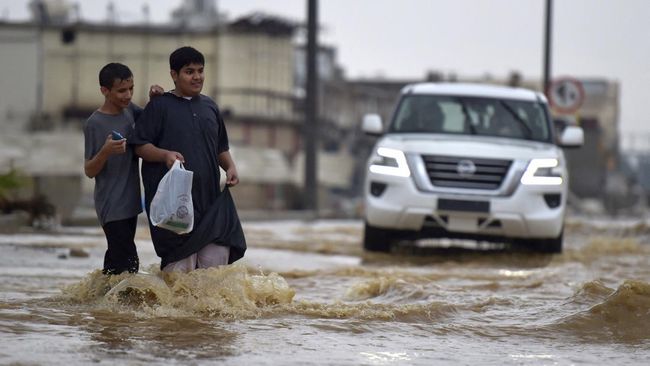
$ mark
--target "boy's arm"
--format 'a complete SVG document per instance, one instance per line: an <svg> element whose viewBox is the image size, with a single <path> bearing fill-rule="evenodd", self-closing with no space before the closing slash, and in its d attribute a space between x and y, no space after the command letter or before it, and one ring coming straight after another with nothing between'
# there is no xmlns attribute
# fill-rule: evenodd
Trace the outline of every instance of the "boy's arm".
<svg viewBox="0 0 650 366"><path fill-rule="evenodd" d="M150 86L149 91L149 97L150 99L157 96L162 95L164 94L164 90L161 86L157 84L154 84Z"/></svg>
<svg viewBox="0 0 650 366"><path fill-rule="evenodd" d="M184 157L178 152L168 150L157 147L150 143L146 143L135 147L136 154L140 156L144 160L150 162L161 162L166 164L169 169L172 166L175 160L179 160L184 163Z"/></svg>
<svg viewBox="0 0 650 366"><path fill-rule="evenodd" d="M233 187L239 183L239 179L237 170L233 159L229 151L229 145L227 132L225 124L216 104L215 107L216 115L220 128L218 142L218 149L217 156L220 167L226 171L226 186Z"/></svg>
<svg viewBox="0 0 650 366"><path fill-rule="evenodd" d="M226 185L231 187L237 185L239 182L238 173L233 159L228 150L221 152L218 156L219 165L226 171Z"/></svg>
<svg viewBox="0 0 650 366"><path fill-rule="evenodd" d="M126 150L126 139L117 140L113 140L111 135L109 133L104 144L98 153L94 155L91 159L85 160L84 167L84 171L87 177L93 178L99 174L104 167L108 159L111 155L124 153Z"/></svg>
<svg viewBox="0 0 650 366"><path fill-rule="evenodd" d="M179 160L184 163L184 157L179 152L167 150L156 146L158 144L159 138L162 132L162 125L166 119L165 104L163 96L155 100L150 101L144 109L139 119L135 122L134 135L130 142L134 145L135 153L145 161L152 162L165 163L168 168L172 166L175 160Z"/></svg>
<svg viewBox="0 0 650 366"><path fill-rule="evenodd" d="M156 84L154 84L150 87L149 92L149 98L150 100L156 97L164 94L164 89L160 86ZM137 122L139 118L142 114L143 112L143 108L142 108L137 105L133 103L132 103L128 106L130 107L132 111L134 119L134 122Z"/></svg>

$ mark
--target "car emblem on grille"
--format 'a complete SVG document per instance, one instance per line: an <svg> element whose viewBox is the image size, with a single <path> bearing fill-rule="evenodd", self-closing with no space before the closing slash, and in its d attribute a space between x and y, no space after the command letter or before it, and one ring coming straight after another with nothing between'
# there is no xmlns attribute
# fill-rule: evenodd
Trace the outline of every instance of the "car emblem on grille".
<svg viewBox="0 0 650 366"><path fill-rule="evenodd" d="M460 160L457 165L456 170L460 176L464 177L471 176L476 172L476 167L474 163L470 160Z"/></svg>

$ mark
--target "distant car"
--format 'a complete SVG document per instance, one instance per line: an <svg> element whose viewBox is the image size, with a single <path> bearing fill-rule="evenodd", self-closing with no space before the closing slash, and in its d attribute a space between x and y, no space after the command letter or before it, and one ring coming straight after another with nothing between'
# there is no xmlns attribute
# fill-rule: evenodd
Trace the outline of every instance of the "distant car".
<svg viewBox="0 0 650 366"><path fill-rule="evenodd" d="M568 186L568 175L562 147L579 147L584 139L582 128L568 125L557 137L544 94L525 89L462 83L421 83L405 86L392 119L384 131L379 115L365 115L362 127L366 133L380 136L368 161L365 188L365 227L363 245L369 251L389 251L395 241L442 237L471 239L522 244L536 251L553 253L562 252L564 223Z"/></svg>

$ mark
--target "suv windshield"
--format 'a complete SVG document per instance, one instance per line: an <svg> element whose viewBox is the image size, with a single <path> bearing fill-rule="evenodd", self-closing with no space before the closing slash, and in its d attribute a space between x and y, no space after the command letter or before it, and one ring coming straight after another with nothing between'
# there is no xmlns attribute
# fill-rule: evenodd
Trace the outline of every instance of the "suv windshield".
<svg viewBox="0 0 650 366"><path fill-rule="evenodd" d="M402 100L393 122L390 127L389 132L403 133L430 133L459 134L491 136L541 141L547 142L551 140L551 133L545 109L542 103L527 101L487 98L430 95L407 95Z"/></svg>

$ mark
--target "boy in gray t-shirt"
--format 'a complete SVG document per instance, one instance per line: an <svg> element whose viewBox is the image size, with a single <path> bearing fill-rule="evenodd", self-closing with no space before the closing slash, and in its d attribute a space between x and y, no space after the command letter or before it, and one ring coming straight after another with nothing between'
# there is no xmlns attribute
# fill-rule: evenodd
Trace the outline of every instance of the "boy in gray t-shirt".
<svg viewBox="0 0 650 366"><path fill-rule="evenodd" d="M104 259L103 274L117 274L127 271L135 274L139 269L139 261L134 241L138 215L142 210L138 164L138 157L134 154L133 147L127 144L127 140L132 134L134 123L143 109L131 103L134 85L132 72L127 66L117 63L109 63L101 69L99 75L100 89L105 98L104 104L89 117L84 126L85 150L85 174L90 178L95 178L94 198L97 215L106 236L108 247ZM158 86L152 86L150 96L156 94Z"/></svg>

